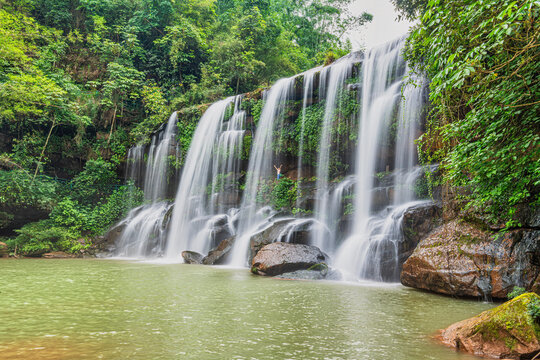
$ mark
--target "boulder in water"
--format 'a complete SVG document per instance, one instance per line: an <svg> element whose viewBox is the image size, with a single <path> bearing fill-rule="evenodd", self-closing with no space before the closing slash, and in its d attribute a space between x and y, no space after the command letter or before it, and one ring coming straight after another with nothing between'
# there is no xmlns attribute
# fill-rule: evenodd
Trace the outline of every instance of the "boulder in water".
<svg viewBox="0 0 540 360"><path fill-rule="evenodd" d="M399 263L402 264L410 257L420 241L424 238L432 231L442 224L442 207L440 203L429 202L410 207L403 215L402 225L403 235L403 241L400 242L398 251L399 255Z"/></svg>
<svg viewBox="0 0 540 360"><path fill-rule="evenodd" d="M204 255L201 254L193 251L183 251L182 254L181 254L186 264L202 264L203 259Z"/></svg>
<svg viewBox="0 0 540 360"><path fill-rule="evenodd" d="M202 259L202 263L206 265L213 265L222 264L226 263L229 254L234 244L236 238L234 236L223 240L218 244L218 246L213 249L209 252L207 256Z"/></svg>
<svg viewBox="0 0 540 360"><path fill-rule="evenodd" d="M441 336L442 342L457 349L477 355L501 359L530 359L540 353L540 327L536 319L529 314L529 307L531 303L540 304L540 297L533 293L526 293L493 309L484 312L477 316L454 324L442 331Z"/></svg>
<svg viewBox="0 0 540 360"><path fill-rule="evenodd" d="M306 244L309 242L310 234L310 230L312 223L310 220L302 221L290 218L278 219L265 229L253 235L250 240L250 255L249 262L251 262L253 258L259 251L263 247L268 244L286 240L284 237L290 232L290 242L300 244Z"/></svg>
<svg viewBox="0 0 540 360"><path fill-rule="evenodd" d="M261 249L253 259L251 270L254 274L272 276L293 272L299 270L303 270L327 267L328 257L318 248L310 245L276 242L262 247Z"/></svg>
<svg viewBox="0 0 540 360"><path fill-rule="evenodd" d="M420 242L418 246L404 264L401 274L401 281L403 285L453 296L505 298L512 289L517 286L536 291L540 290L540 231L523 229L510 231L503 234L481 229L465 221L453 220L436 229L427 237Z"/></svg>

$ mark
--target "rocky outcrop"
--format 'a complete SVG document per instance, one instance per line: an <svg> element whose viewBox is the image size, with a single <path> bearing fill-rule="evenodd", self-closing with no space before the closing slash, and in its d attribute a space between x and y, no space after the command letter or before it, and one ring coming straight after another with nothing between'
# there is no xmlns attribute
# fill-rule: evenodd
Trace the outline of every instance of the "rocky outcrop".
<svg viewBox="0 0 540 360"><path fill-rule="evenodd" d="M183 259L186 264L202 264L203 259L204 255L201 254L193 251L183 251L181 255L182 255Z"/></svg>
<svg viewBox="0 0 540 360"><path fill-rule="evenodd" d="M112 227L102 236L95 238L93 242L95 247L97 251L106 251L104 252L114 251L117 242L126 227L126 222L122 222L117 224Z"/></svg>
<svg viewBox="0 0 540 360"><path fill-rule="evenodd" d="M408 259L415 249L420 241L436 228L442 224L442 207L440 203L427 202L413 206L407 209L403 215L402 224L403 236L403 240L398 243L399 264L403 264Z"/></svg>
<svg viewBox="0 0 540 360"><path fill-rule="evenodd" d="M441 332L441 338L442 342L457 349L477 355L501 359L530 359L540 352L539 333L539 326L527 311L531 302L540 302L540 297L532 293L526 293L491 310L486 311L475 317L454 324Z"/></svg>
<svg viewBox="0 0 540 360"><path fill-rule="evenodd" d="M228 261L228 256L233 246L236 239L235 237L231 237L221 241L218 246L213 249L209 252L207 256L202 259L202 264L207 265L213 265L224 264Z"/></svg>
<svg viewBox="0 0 540 360"><path fill-rule="evenodd" d="M463 221L453 220L435 230L421 242L404 264L401 274L401 281L404 285L448 295L457 296L504 298L516 286L538 291L540 286L540 231L520 229L502 233L494 233Z"/></svg>
<svg viewBox="0 0 540 360"><path fill-rule="evenodd" d="M261 249L253 259L251 269L252 273L260 275L274 276L279 274L288 273L299 270L304 270L316 267L325 267L329 259L321 250L316 247L307 245L276 242L265 246Z"/></svg>

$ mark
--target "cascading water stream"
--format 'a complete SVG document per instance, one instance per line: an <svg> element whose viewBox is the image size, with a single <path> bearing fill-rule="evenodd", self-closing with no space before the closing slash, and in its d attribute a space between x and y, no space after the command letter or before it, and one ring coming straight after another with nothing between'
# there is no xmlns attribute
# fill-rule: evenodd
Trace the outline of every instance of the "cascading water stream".
<svg viewBox="0 0 540 360"><path fill-rule="evenodd" d="M401 223L404 212L413 205L414 196L412 186L416 178L414 174L416 161L414 141L418 127L422 105L422 86L415 88L407 86L404 92L404 101L399 102L405 69L405 63L401 55L403 40L399 39L382 47L371 50L367 55L362 67L363 85L356 173L355 208L353 233L340 247L335 261L336 265L346 272L361 278L379 281L395 281L399 279L398 264L398 243L402 240ZM392 117L396 110L398 115L398 126L395 155L394 195L392 205L377 213L373 210L374 174L388 167L379 157L382 151L381 146L387 136Z"/></svg>
<svg viewBox="0 0 540 360"><path fill-rule="evenodd" d="M320 102L323 93L324 94L325 108L320 139L317 171L315 217L319 222L325 224L330 230L330 236L324 232L314 232L313 237L313 244L325 251L332 252L335 241L335 227L338 220L339 212L335 211L329 206L330 196L328 187L329 183L330 158L332 143L332 129L334 125L334 119L338 112L338 98L340 93L344 91L346 79L349 77L352 71L352 66L357 59L354 55L340 59L330 66L323 69L320 75L319 94Z"/></svg>
<svg viewBox="0 0 540 360"><path fill-rule="evenodd" d="M202 253L207 253L210 247L210 242L197 240L197 233L201 228L201 220L209 214L207 187L211 180L212 156L216 141L222 128L227 109L234 100L233 96L213 104L207 109L201 118L193 136L191 145L187 154L176 196L173 213L171 219L171 224L167 239L166 258L181 260L181 251L190 250Z"/></svg>
<svg viewBox="0 0 540 360"><path fill-rule="evenodd" d="M126 218L122 222L125 227L117 243L116 255L127 257L159 256L163 254L164 246L165 230L163 224L163 219L169 208L170 204L165 199L168 176L169 156L173 154L177 159L179 155L178 147L175 141L177 122L177 114L175 111L171 116L164 131L159 132L153 136L148 152L148 159L144 175L144 195L146 204L131 210ZM135 185L142 177L142 167L144 155L144 146L134 146L128 153L127 179Z"/></svg>
<svg viewBox="0 0 540 360"><path fill-rule="evenodd" d="M230 265L235 266L245 266L248 258L249 242L252 234L256 232L265 220L264 212L261 212L257 204L257 196L260 182L272 179L272 171L274 159L272 145L275 131L283 120L286 104L291 98L295 77L278 80L263 98L265 102L257 128L251 151L246 182L242 203L236 241L231 252Z"/></svg>
<svg viewBox="0 0 540 360"><path fill-rule="evenodd" d="M297 176L299 182L297 188L297 194L296 207L300 209L300 202L302 191L302 185L304 173L303 168L304 141L305 135L306 115L308 104L313 103L314 93L314 86L315 76L323 67L317 67L303 73L303 91L302 114L302 118L300 136L300 140L298 146Z"/></svg>
<svg viewBox="0 0 540 360"><path fill-rule="evenodd" d="M214 151L211 192L212 196L212 213L216 214L223 213L233 205L238 206L226 197L231 197L239 196L239 188L236 176L240 171L243 140L245 133L246 112L240 108L243 96L240 95L235 98L233 115L224 125L225 129L219 136L217 147Z"/></svg>

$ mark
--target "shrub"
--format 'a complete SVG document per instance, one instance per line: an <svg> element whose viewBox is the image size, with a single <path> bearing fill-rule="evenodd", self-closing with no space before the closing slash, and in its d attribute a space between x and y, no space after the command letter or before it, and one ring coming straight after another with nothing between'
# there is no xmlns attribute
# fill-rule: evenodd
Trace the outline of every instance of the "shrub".
<svg viewBox="0 0 540 360"><path fill-rule="evenodd" d="M525 293L526 293L526 289L522 287L518 287L516 285L510 293L508 293L507 298L510 299L508 300L513 299Z"/></svg>

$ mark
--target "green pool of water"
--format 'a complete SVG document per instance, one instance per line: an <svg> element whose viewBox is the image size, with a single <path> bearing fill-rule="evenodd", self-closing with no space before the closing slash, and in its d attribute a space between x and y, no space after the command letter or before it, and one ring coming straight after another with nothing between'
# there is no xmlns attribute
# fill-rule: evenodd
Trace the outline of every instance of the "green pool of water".
<svg viewBox="0 0 540 360"><path fill-rule="evenodd" d="M421 292L397 285L387 286L354 285L341 283L277 280L250 275L248 271L179 264L160 264L107 260L0 260L0 358L5 359L331 359L475 359L438 344L431 338L437 330L494 306L483 302L454 299Z"/></svg>

